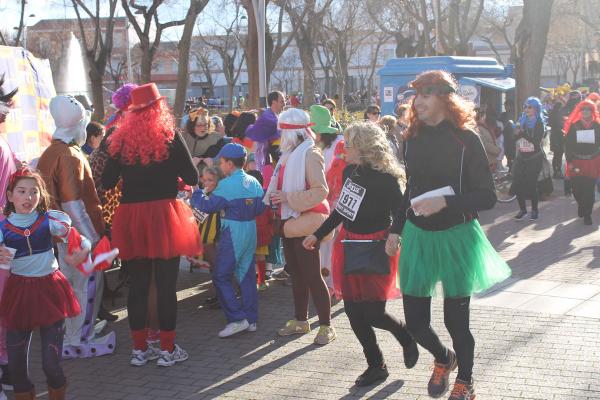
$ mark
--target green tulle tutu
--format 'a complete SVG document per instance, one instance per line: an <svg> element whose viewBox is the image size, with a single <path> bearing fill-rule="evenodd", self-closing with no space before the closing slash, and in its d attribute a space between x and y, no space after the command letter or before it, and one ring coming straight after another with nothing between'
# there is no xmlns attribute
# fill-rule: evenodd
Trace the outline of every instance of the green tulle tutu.
<svg viewBox="0 0 600 400"><path fill-rule="evenodd" d="M486 236L477 219L442 231L427 231L419 228L409 221L406 222L402 235L402 248L399 266L401 290L403 294L419 297L430 297L434 295L437 282L442 282L445 297L466 297L486 289L499 282L503 281L511 275L510 268L494 249Z"/></svg>

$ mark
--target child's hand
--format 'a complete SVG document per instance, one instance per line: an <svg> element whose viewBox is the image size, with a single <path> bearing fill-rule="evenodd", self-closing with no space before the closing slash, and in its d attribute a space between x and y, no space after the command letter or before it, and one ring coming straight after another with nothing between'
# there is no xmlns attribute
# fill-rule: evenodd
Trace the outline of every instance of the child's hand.
<svg viewBox="0 0 600 400"><path fill-rule="evenodd" d="M67 264L72 267L75 268L86 260L89 254L89 250L78 250L73 253L74 254L69 255L69 254L65 255L64 259Z"/></svg>
<svg viewBox="0 0 600 400"><path fill-rule="evenodd" d="M10 264L12 261L14 257L13 253L9 250L3 245L0 245L0 264Z"/></svg>

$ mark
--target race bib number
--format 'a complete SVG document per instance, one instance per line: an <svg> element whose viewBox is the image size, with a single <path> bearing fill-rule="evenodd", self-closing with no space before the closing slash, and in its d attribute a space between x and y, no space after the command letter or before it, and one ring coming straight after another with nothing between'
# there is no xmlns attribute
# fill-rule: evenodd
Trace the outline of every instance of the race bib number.
<svg viewBox="0 0 600 400"><path fill-rule="evenodd" d="M343 216L349 220L354 221L366 193L366 189L352 181L351 179L347 178L344 184L335 209Z"/></svg>
<svg viewBox="0 0 600 400"><path fill-rule="evenodd" d="M199 224L203 224L206 220L209 215L209 214L202 212L192 208L192 211L195 218Z"/></svg>
<svg viewBox="0 0 600 400"><path fill-rule="evenodd" d="M579 130L575 133L577 133L577 143L588 144L595 144L595 131L593 130Z"/></svg>
<svg viewBox="0 0 600 400"><path fill-rule="evenodd" d="M534 151L535 150L534 145L530 142L522 138L517 141L517 146L519 151L525 153L529 153Z"/></svg>

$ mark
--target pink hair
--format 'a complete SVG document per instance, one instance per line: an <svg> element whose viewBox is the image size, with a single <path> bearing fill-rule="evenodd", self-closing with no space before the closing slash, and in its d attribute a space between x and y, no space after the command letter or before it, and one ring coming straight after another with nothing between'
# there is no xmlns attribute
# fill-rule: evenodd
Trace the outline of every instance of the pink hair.
<svg viewBox="0 0 600 400"><path fill-rule="evenodd" d="M108 150L112 157L119 155L124 164L131 165L139 163L145 166L152 162L160 162L168 158L169 152L169 144L173 141L175 134L175 120L163 98L140 110L127 112L119 124L115 132L111 135Z"/></svg>

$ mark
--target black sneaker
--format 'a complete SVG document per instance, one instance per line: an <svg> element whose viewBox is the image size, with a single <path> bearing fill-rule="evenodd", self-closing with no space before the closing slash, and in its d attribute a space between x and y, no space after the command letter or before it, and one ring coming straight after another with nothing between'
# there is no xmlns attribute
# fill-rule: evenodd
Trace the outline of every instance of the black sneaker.
<svg viewBox="0 0 600 400"><path fill-rule="evenodd" d="M419 358L419 352L417 344L413 339L410 344L406 346L403 346L403 350L404 362L406 368L409 369L413 368L416 364Z"/></svg>
<svg viewBox="0 0 600 400"><path fill-rule="evenodd" d="M587 215L589 216L584 216L584 225L591 225L593 224L591 216Z"/></svg>
<svg viewBox="0 0 600 400"><path fill-rule="evenodd" d="M464 381L457 378L454 385L453 389L450 395L449 400L475 400L475 393L473 385L473 380L469 381Z"/></svg>
<svg viewBox="0 0 600 400"><path fill-rule="evenodd" d="M97 315L98 320L105 320L109 322L114 322L118 319L118 315L112 314L105 309L104 306L101 306Z"/></svg>
<svg viewBox="0 0 600 400"><path fill-rule="evenodd" d="M358 377L355 381L355 385L359 387L372 385L380 381L387 379L389 373L385 364L380 366L370 367Z"/></svg>
<svg viewBox="0 0 600 400"><path fill-rule="evenodd" d="M452 350L448 350L449 363L445 364L434 362L434 369L428 384L428 393L430 397L437 398L441 397L448 391L449 385L449 376L452 371L457 368L457 360L456 355Z"/></svg>
<svg viewBox="0 0 600 400"><path fill-rule="evenodd" d="M532 210L530 220L538 220L539 216L539 211L537 210Z"/></svg>
<svg viewBox="0 0 600 400"><path fill-rule="evenodd" d="M517 220L521 220L527 215L527 211L526 210L522 210L516 215L515 215L514 219Z"/></svg>

